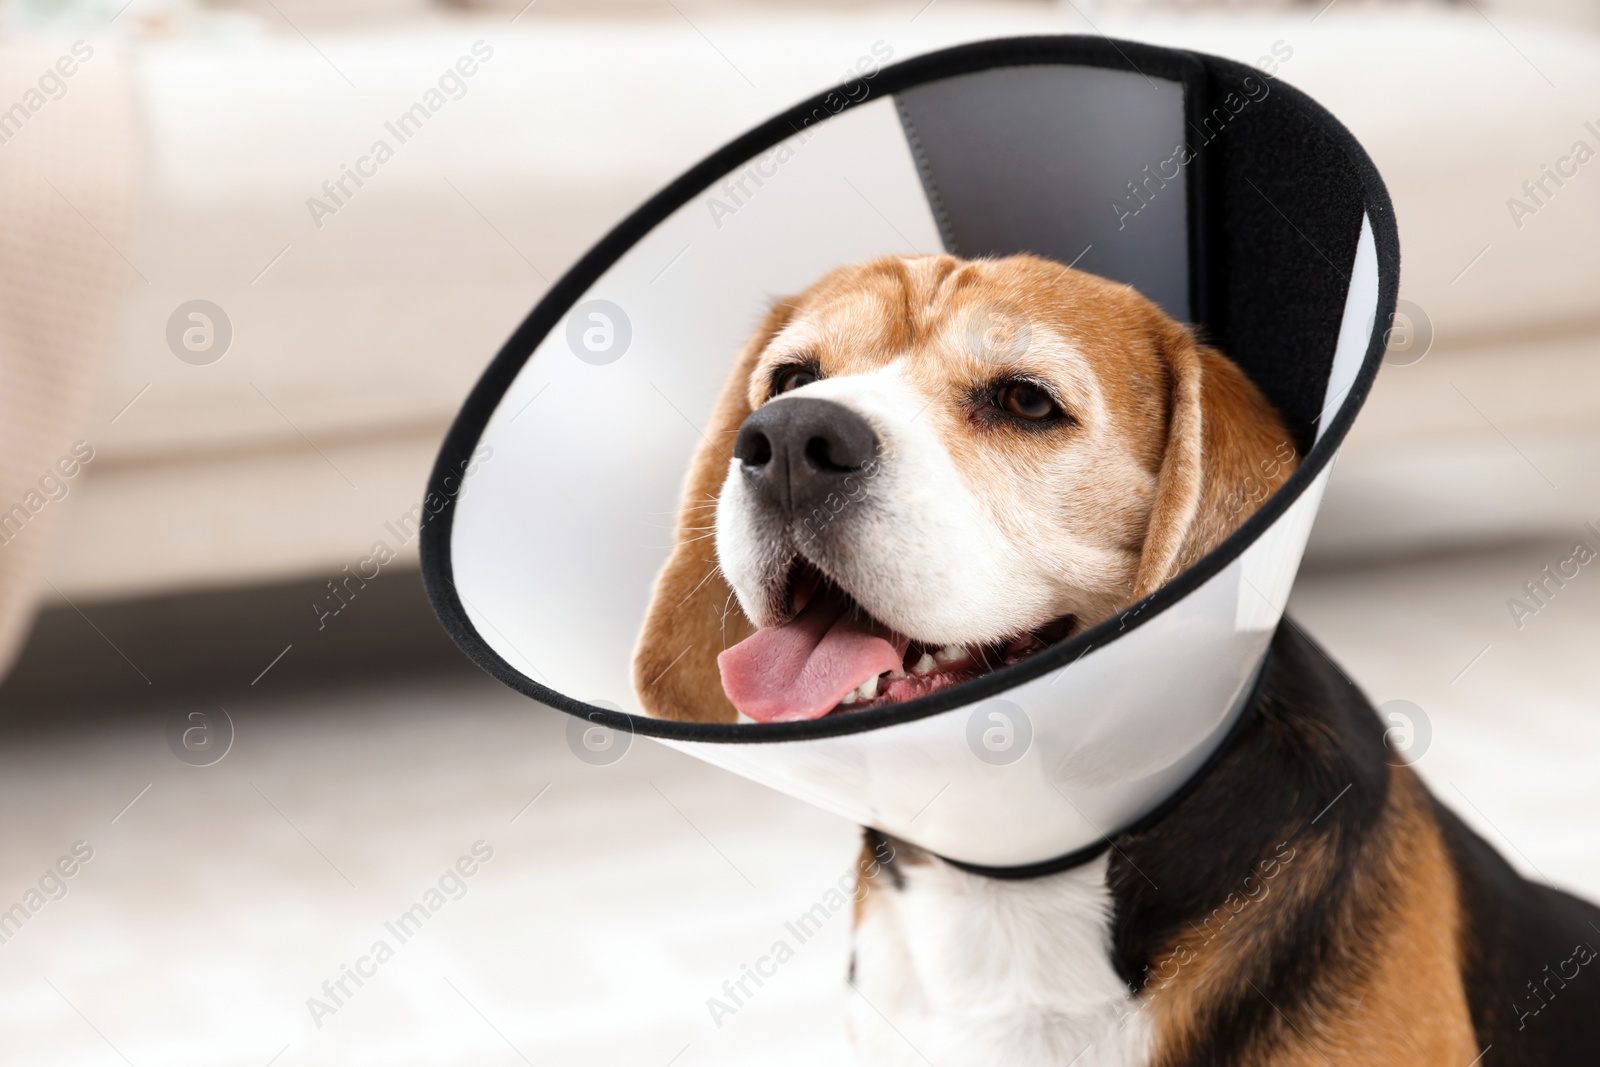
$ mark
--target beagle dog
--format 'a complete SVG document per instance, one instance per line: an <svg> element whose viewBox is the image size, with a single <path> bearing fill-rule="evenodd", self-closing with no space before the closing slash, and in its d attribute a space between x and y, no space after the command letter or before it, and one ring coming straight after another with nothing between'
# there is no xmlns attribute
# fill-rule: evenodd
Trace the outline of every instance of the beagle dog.
<svg viewBox="0 0 1600 1067"><path fill-rule="evenodd" d="M1030 655L1135 603L1219 544L1296 468L1297 450L1278 413L1236 366L1131 288L1033 256L967 261L950 256L888 258L836 270L771 310L739 354L686 479L673 550L658 579L633 661L636 692L650 715L681 720L777 722L844 714L924 696ZM1059 873L1012 881L969 872L906 843L866 830L851 968L852 1030L861 1062L873 1065L1376 1065L1577 1064L1600 1060L1600 909L1524 879L1429 794L1391 750L1371 704L1288 619L1275 637L1259 695L1240 728L1194 784L1154 822L1117 835L1097 858Z"/></svg>

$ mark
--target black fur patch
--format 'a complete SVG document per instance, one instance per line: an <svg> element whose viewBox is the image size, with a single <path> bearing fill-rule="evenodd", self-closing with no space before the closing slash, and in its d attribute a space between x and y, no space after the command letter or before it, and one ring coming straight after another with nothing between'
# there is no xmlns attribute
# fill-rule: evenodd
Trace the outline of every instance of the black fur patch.
<svg viewBox="0 0 1600 1067"><path fill-rule="evenodd" d="M1484 1067L1547 1067L1551 1065L1591 1065L1600 1061L1600 908L1556 889L1525 880L1481 838L1468 829L1454 813L1435 802L1436 817L1461 884L1464 970L1468 999L1480 1048L1489 1048L1483 1059Z"/></svg>
<svg viewBox="0 0 1600 1067"><path fill-rule="evenodd" d="M875 829L864 828L864 842L866 849L877 861L881 870L886 874L894 890L903 890L905 885L905 876L898 863L900 851L910 846Z"/></svg>

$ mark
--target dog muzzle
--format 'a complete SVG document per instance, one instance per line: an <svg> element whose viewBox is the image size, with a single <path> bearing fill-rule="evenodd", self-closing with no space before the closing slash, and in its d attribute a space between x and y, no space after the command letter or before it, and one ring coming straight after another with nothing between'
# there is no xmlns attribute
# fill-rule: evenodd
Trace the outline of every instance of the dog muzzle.
<svg viewBox="0 0 1600 1067"><path fill-rule="evenodd" d="M593 759L642 734L984 873L1012 876L1058 870L1086 858L1173 799L1216 753L1249 707L1271 635L1279 623L1335 456L1381 364L1398 285L1398 243L1390 201L1373 163L1348 131L1310 98L1256 69L1219 58L1127 42L1072 36L987 41L916 57L834 88L751 130L688 171L618 225L549 290L487 369L449 432L430 480L422 542L423 574L435 609L452 638L485 670L532 699L571 715ZM1232 536L1155 593L1096 626L995 672L905 703L793 722L718 724L658 720L641 714L629 675L634 642L669 545L685 469L752 320L776 295L800 291L829 269L882 256L947 252L969 258L1027 251L1132 285L1230 356L1281 412L1304 459L1289 480L1264 500L1240 498L1254 512Z"/></svg>

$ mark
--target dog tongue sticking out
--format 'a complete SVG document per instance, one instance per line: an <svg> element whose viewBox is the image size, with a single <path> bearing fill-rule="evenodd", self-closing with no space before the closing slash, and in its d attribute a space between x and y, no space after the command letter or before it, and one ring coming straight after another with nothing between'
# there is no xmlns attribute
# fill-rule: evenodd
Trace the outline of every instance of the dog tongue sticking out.
<svg viewBox="0 0 1600 1067"><path fill-rule="evenodd" d="M899 668L908 642L864 615L836 588L826 584L815 593L790 623L762 629L717 657L724 690L738 711L760 722L811 720L824 716L866 680Z"/></svg>

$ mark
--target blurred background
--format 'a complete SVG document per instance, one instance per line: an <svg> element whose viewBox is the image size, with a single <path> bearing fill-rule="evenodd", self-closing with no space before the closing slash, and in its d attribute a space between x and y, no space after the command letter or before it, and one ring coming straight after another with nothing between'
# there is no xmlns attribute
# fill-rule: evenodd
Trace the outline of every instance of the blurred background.
<svg viewBox="0 0 1600 1067"><path fill-rule="evenodd" d="M1015 0L803 3L798 0L5 0L0 12L0 643L9 674L0 689L0 1060L22 1064L610 1064L833 1063L843 1059L847 918L824 930L733 1016L714 1021L705 1004L853 866L857 831L836 818L641 740L599 766L574 755L562 719L479 675L438 631L419 586L412 515L442 433L479 372L552 280L640 200L725 141L887 48L894 61L973 38L1029 33L1108 34L1261 61L1332 109L1364 143L1387 180L1399 215L1404 279L1390 358L1338 464L1290 610L1381 706L1432 789L1526 873L1600 899L1600 567L1552 582L1554 568L1600 539L1600 0L1251 3ZM463 56L476 57L432 118L357 182L348 169ZM432 891L447 902L401 944L386 928ZM382 543L393 555L374 580L333 590ZM197 723L214 746L199 757L172 738Z"/></svg>

